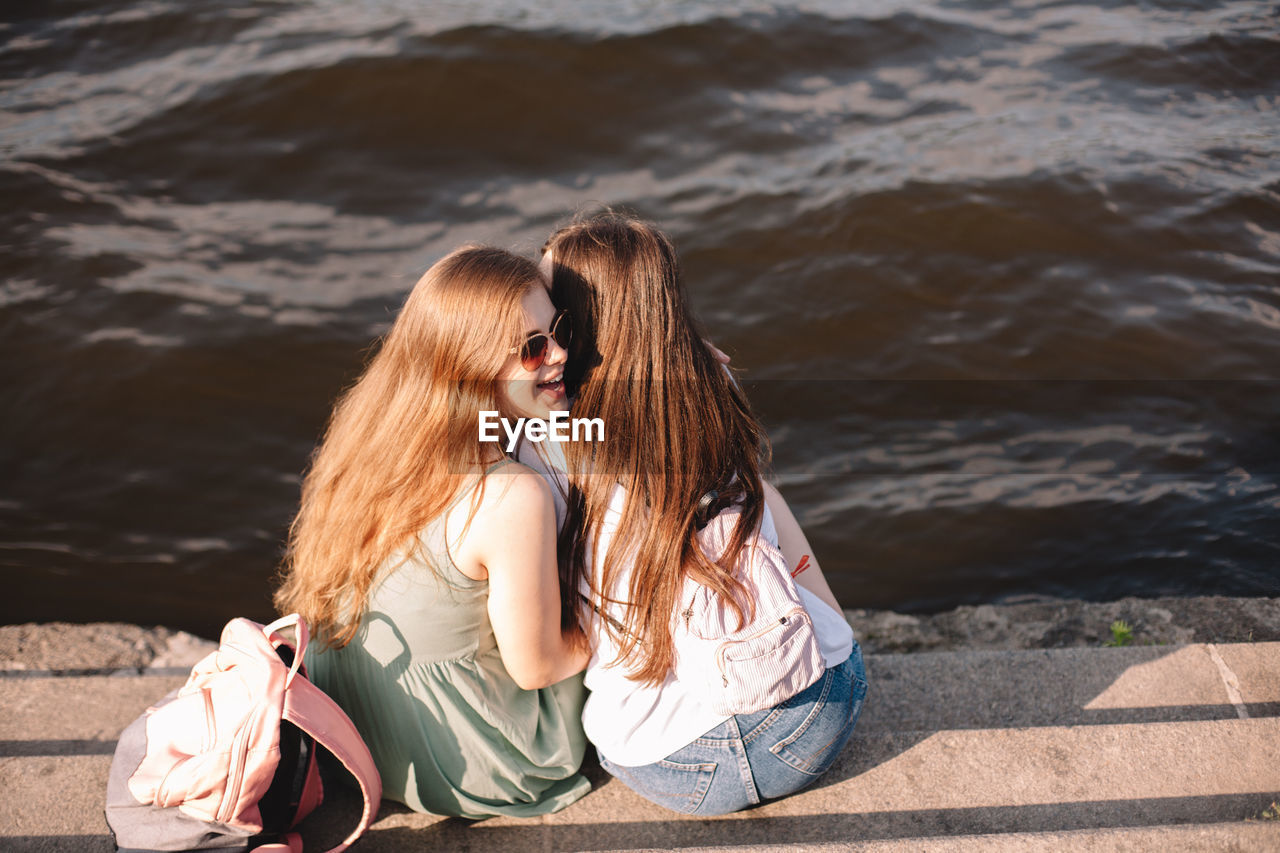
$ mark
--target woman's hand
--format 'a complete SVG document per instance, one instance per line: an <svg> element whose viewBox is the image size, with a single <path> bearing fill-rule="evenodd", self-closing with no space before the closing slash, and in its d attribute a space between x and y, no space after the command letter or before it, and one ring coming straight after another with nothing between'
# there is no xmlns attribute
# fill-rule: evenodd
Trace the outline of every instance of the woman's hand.
<svg viewBox="0 0 1280 853"><path fill-rule="evenodd" d="M539 475L521 464L504 465L486 477L484 496L462 545L469 561L475 558L487 573L489 584L488 611L503 662L515 682L524 689L535 689L551 685L583 670L591 656L583 637L561 634L559 581L555 551L555 526L554 507L549 487Z"/></svg>
<svg viewBox="0 0 1280 853"><path fill-rule="evenodd" d="M729 365L731 360L729 356L717 347L708 339L704 338L703 342L706 346L715 360L723 365Z"/></svg>

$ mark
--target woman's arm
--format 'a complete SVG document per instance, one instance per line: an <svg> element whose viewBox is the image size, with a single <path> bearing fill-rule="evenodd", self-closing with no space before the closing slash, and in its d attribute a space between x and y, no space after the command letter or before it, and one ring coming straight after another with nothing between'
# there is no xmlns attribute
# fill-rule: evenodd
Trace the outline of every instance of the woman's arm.
<svg viewBox="0 0 1280 853"><path fill-rule="evenodd" d="M762 482L767 505L773 517L778 536L779 546L790 567L797 584L803 587L828 604L838 613L844 614L827 582L805 535L782 495L769 482Z"/></svg>
<svg viewBox="0 0 1280 853"><path fill-rule="evenodd" d="M831 606L837 613L844 614L830 588L803 531L780 492L766 481L762 481L768 507L773 517L779 540L779 547L789 565L797 583ZM713 356L722 365L732 381L737 385L737 379L728 368L731 358L706 339L702 340Z"/></svg>
<svg viewBox="0 0 1280 853"><path fill-rule="evenodd" d="M490 586L488 610L503 663L515 682L524 689L535 689L553 684L584 669L590 656L584 639L561 634L559 582L555 551L555 523L553 503L548 485L539 475L522 465L510 464L487 476L484 498L465 537L473 547L466 549L486 570Z"/></svg>

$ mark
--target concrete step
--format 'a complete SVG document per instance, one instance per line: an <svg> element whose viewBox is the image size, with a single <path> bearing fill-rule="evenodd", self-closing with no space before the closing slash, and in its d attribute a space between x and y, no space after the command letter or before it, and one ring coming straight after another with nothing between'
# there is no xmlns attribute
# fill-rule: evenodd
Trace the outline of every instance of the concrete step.
<svg viewBox="0 0 1280 853"><path fill-rule="evenodd" d="M757 843L796 849L882 849L851 845L910 844L890 849L975 849L931 846L993 836L1045 846L1060 837L1078 840L1083 849L1140 849L1143 839L1167 837L1166 849L1201 849L1213 839L1228 839L1212 849L1276 849L1272 823L1247 823L1280 797L1280 642L1267 644L872 656L868 661L872 691L854 739L832 771L808 791L744 813L713 819L683 818L649 803L592 767L594 792L565 811L536 820L495 819L476 823L417 814L389 802L359 850L397 851L409 848L504 850L692 849ZM8 674L0 684L0 850L111 850L101 806L115 736L152 701L183 681L180 669L149 675ZM355 799L338 787L325 807L304 825L310 848L337 842L354 822Z"/></svg>
<svg viewBox="0 0 1280 853"><path fill-rule="evenodd" d="M858 726L860 731L930 730L1230 719L1280 715L1280 642L1250 644L1079 648L1006 652L984 651L873 656L867 659L872 692Z"/></svg>
<svg viewBox="0 0 1280 853"><path fill-rule="evenodd" d="M1235 644L1015 651L948 652L869 656L866 663L872 688L858 728L859 733L1115 723L1168 722L1280 716L1280 643ZM56 740L113 742L118 733L149 704L184 682L188 667L168 666L143 670L127 669L68 675L55 671L0 671L0 739L12 749L33 736L52 750Z"/></svg>
<svg viewBox="0 0 1280 853"><path fill-rule="evenodd" d="M685 848L684 853L1060 853L1150 853L1154 851L1193 851L1207 853L1246 853L1280 850L1280 822L1255 822L1243 824L1198 824L1175 826L991 835L969 835L944 838L910 838L875 841L855 841L834 843ZM652 850L617 851L623 853L657 853Z"/></svg>

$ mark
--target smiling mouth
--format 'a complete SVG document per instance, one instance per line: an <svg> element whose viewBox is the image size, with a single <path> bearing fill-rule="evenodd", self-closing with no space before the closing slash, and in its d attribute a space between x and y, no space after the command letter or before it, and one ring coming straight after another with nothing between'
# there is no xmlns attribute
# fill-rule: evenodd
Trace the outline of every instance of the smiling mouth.
<svg viewBox="0 0 1280 853"><path fill-rule="evenodd" d="M563 377L556 378L558 379L540 383L537 383L537 388L541 391L545 391L550 392L556 395L560 395L564 393L564 388Z"/></svg>

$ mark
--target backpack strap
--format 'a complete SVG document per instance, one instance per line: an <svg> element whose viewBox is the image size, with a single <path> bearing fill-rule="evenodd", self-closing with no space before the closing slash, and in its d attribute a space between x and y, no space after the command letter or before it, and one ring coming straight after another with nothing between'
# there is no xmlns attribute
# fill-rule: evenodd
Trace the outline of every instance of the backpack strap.
<svg viewBox="0 0 1280 853"><path fill-rule="evenodd" d="M339 845L333 848L329 853L339 853L344 850L365 832L377 814L382 794L381 780L369 750L350 719L330 697L305 678L295 679L285 694L283 717L314 738L317 744L329 750L357 780L364 799L364 806L358 827Z"/></svg>

